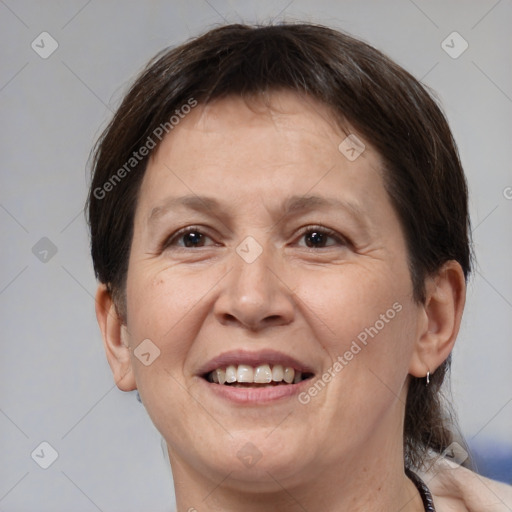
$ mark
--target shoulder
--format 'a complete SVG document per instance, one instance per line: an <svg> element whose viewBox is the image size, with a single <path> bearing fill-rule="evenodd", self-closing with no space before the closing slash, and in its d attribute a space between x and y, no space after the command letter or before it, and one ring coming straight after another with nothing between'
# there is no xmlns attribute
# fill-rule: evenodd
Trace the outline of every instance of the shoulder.
<svg viewBox="0 0 512 512"><path fill-rule="evenodd" d="M461 466L442 460L438 460L425 472L420 474L432 492L437 512L510 512L512 508L512 486L486 478Z"/></svg>

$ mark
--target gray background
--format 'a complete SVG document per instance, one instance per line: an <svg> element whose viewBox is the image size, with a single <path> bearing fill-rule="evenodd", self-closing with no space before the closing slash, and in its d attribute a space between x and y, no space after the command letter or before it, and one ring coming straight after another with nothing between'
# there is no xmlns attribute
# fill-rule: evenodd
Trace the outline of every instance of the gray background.
<svg viewBox="0 0 512 512"><path fill-rule="evenodd" d="M110 117L130 81L153 54L225 21L307 20L329 24L362 38L384 51L437 92L446 111L461 152L471 189L471 209L478 266L469 288L468 305L454 358L452 386L462 430L487 461L500 454L512 454L512 342L512 277L510 261L512 250L512 175L512 58L512 1L363 1L305 0L239 1L212 0L168 1L28 1L0 0L0 79L1 158L0 213L1 233L0 294L1 336L0 383L0 511L170 511L173 506L173 492L158 434L132 393L121 393L113 384L94 315L95 281L88 253L88 238L83 214L88 178L86 163L91 146ZM440 43L455 30L470 44L467 50L455 60L446 53ZM42 441L48 441L60 455L45 471L30 456ZM30 46L46 30L60 45L48 59L41 58ZM448 44L460 50L460 41L448 39Z"/></svg>

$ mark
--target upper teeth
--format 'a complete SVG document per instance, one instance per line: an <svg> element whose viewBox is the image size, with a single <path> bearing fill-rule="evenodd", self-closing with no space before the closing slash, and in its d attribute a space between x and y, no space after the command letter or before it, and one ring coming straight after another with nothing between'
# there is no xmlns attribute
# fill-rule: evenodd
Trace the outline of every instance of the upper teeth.
<svg viewBox="0 0 512 512"><path fill-rule="evenodd" d="M279 382L283 381L289 384L302 381L302 372L296 371L291 367L284 367L281 365L273 365L265 364L254 367L243 364L238 365L230 365L225 368L219 368L211 372L210 375L212 381L221 384L238 382L241 383L262 383Z"/></svg>

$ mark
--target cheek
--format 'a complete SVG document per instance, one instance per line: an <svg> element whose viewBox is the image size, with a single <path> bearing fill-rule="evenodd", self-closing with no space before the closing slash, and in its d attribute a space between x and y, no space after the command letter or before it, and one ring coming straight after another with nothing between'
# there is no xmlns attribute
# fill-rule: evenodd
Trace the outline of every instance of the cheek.
<svg viewBox="0 0 512 512"><path fill-rule="evenodd" d="M358 280L356 288L346 288L341 294L325 297L324 307L315 310L328 312L315 322L318 327L317 335L330 359L329 367L324 369L323 377L329 381L325 389L317 393L318 398L311 397L315 409L332 411L328 420L334 432L344 431L353 445L359 445L369 434L390 421L390 414L399 419L405 401L404 388L412 354L415 329L415 308L405 288L397 285L386 287L379 286L372 278L367 281ZM319 336L321 330L325 335ZM329 328L323 327L324 322Z"/></svg>
<svg viewBox="0 0 512 512"><path fill-rule="evenodd" d="M336 421L344 421L346 412L351 411L350 417L378 417L400 394L408 373L416 327L417 310L412 298L411 282L407 271L396 270L375 264L374 266L340 268L338 272L315 279L315 286L309 286L305 283L296 291L302 302L308 306L303 309L309 325L314 327L314 337L320 342L330 361L329 367L324 368L324 375L330 389L319 401L332 401L332 411L338 410ZM365 414L360 414L363 409L367 410ZM341 402L344 406L339 408Z"/></svg>
<svg viewBox="0 0 512 512"><path fill-rule="evenodd" d="M193 275L182 277L178 272L164 271L155 272L149 267L128 274L127 289L127 310L128 328L131 347L135 350L138 343L145 339L149 339L160 349L159 363L167 368L174 368L181 366L188 349L197 333L200 325L201 305L202 298L206 295L211 287L208 279L199 279ZM141 378L147 374L138 364L134 366Z"/></svg>
<svg viewBox="0 0 512 512"><path fill-rule="evenodd" d="M137 261L130 267L127 283L127 315L134 330L150 333L161 339L176 324L186 318L212 286L209 279L201 272L189 272L185 273L173 268L160 265L144 264L136 265Z"/></svg>
<svg viewBox="0 0 512 512"><path fill-rule="evenodd" d="M216 281L203 274L199 277L198 273L183 275L172 269L156 270L149 265L145 268L142 264L137 270L128 273L127 288L127 311L129 339L132 350L132 366L140 395L148 413L157 427L167 439L185 437L185 432L177 419L190 415L195 403L186 392L187 384L184 373L186 359L207 313L207 295ZM148 338L158 349L158 356L148 365L142 364L135 354L138 345ZM200 422L205 413L198 408L193 414ZM173 432L168 432L168 425L173 425Z"/></svg>
<svg viewBox="0 0 512 512"><path fill-rule="evenodd" d="M138 386L142 387L160 380L173 378L183 383L190 371L187 365L195 346L194 342L200 335L212 310L215 291L228 271L222 266L211 268L182 268L142 262L129 268L127 284L127 314L130 345L134 351L142 340L149 339L158 347L160 354L157 360L148 368L133 359L133 366Z"/></svg>
<svg viewBox="0 0 512 512"><path fill-rule="evenodd" d="M303 272L298 279L295 291L300 303L304 304L303 313L309 319L308 323L315 326L319 339L324 339L324 347L332 357L343 353L350 348L351 342L357 340L363 344L375 338L387 337L401 339L400 333L404 334L404 325L410 323L407 318L414 313L408 305L411 301L412 293L410 279L407 272L392 268L378 262L372 261L365 265L357 264L348 264L329 272Z"/></svg>

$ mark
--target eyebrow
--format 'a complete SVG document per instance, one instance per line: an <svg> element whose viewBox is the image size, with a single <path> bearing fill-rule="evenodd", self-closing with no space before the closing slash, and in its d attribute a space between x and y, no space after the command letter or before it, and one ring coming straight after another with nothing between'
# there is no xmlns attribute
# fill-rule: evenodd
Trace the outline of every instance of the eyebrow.
<svg viewBox="0 0 512 512"><path fill-rule="evenodd" d="M345 210L362 225L366 227L368 218L364 211L357 203L330 197L311 195L306 196L292 196L286 200L284 204L279 210L279 223L285 219L295 215L307 213L311 211L323 209ZM195 211L199 213L208 213L217 216L222 213L226 214L227 207L223 206L217 199L207 196L188 195L179 197L173 197L166 200L160 205L153 208L148 217L148 222L151 223L155 222L169 212L180 208L184 208Z"/></svg>
<svg viewBox="0 0 512 512"><path fill-rule="evenodd" d="M291 215L305 212L317 209L342 209L347 210L354 215L358 217L365 217L364 213L359 205L353 202L346 201L341 199L310 195L311 196L292 196L286 201L283 210L283 215Z"/></svg>
<svg viewBox="0 0 512 512"><path fill-rule="evenodd" d="M211 211L218 211L222 209L220 203L216 199L204 196L191 195L169 198L160 205L153 208L148 217L148 222L153 223L170 211L181 208L185 208L196 211L200 213L205 213Z"/></svg>

